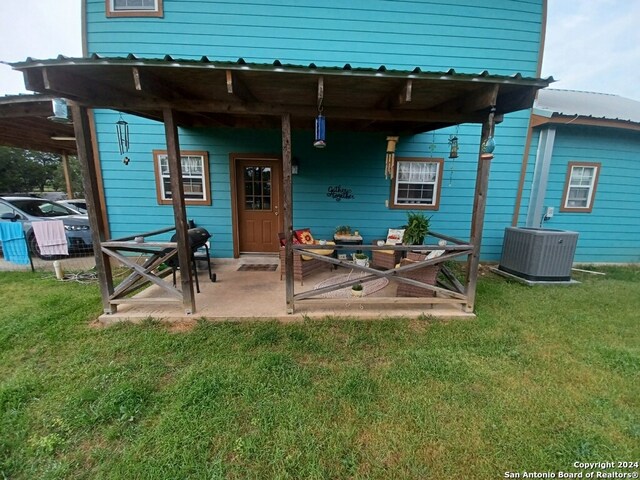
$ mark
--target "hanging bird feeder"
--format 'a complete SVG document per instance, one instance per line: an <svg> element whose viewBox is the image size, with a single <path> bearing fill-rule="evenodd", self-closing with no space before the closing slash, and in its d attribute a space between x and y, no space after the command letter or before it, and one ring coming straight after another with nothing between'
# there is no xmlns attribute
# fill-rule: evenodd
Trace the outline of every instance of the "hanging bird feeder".
<svg viewBox="0 0 640 480"><path fill-rule="evenodd" d="M449 137L449 141L450 149L449 158L453 159L458 158L458 138L456 135L452 135Z"/></svg>

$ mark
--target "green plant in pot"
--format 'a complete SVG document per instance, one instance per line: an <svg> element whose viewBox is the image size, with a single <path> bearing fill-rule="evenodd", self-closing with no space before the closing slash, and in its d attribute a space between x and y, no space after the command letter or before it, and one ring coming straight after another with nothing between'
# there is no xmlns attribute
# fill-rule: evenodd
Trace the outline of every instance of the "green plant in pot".
<svg viewBox="0 0 640 480"><path fill-rule="evenodd" d="M348 225L341 225L336 227L335 232L336 235L350 235L351 233L351 227Z"/></svg>
<svg viewBox="0 0 640 480"><path fill-rule="evenodd" d="M422 245L428 233L430 217L428 219L422 212L407 212L407 225L404 232L403 243L407 245Z"/></svg>
<svg viewBox="0 0 640 480"><path fill-rule="evenodd" d="M353 256L355 263L359 265L366 266L367 266L368 262L369 259L367 255L362 253L355 253Z"/></svg>
<svg viewBox="0 0 640 480"><path fill-rule="evenodd" d="M357 283L352 286L352 296L357 297L362 297L363 295L363 286L361 283Z"/></svg>

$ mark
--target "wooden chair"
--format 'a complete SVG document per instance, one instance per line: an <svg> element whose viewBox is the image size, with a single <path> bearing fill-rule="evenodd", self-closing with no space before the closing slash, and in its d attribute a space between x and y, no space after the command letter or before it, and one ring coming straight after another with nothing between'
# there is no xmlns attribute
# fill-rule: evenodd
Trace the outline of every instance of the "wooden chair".
<svg viewBox="0 0 640 480"><path fill-rule="evenodd" d="M442 264L438 264L430 265L401 274L402 277L416 280L429 285L436 285L438 275ZM399 283L396 294L397 297L435 297L435 292L419 287L402 283ZM426 259L428 255L412 252L408 252L407 257L401 260L401 266L409 265L418 261L422 261Z"/></svg>
<svg viewBox="0 0 640 480"><path fill-rule="evenodd" d="M372 266L382 268L387 270L392 269L401 261L402 257L402 251L386 250L372 250ZM378 241L374 241L373 244L376 245Z"/></svg>
<svg viewBox="0 0 640 480"><path fill-rule="evenodd" d="M331 267L331 265L318 259L306 256L298 252L294 251L293 255L294 277L295 280L299 280L301 285L303 285L303 279L315 271L324 266L328 266ZM280 280L283 279L285 268L285 249L286 237L284 233L278 233L280 245L279 255L280 259Z"/></svg>

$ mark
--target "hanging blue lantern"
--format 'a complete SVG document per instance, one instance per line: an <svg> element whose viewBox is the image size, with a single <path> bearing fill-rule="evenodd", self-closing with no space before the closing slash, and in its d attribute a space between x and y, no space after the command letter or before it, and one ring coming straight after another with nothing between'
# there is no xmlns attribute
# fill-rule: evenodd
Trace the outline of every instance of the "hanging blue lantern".
<svg viewBox="0 0 640 480"><path fill-rule="evenodd" d="M325 117L320 113L315 120L315 139L313 145L317 148L326 148L326 130Z"/></svg>

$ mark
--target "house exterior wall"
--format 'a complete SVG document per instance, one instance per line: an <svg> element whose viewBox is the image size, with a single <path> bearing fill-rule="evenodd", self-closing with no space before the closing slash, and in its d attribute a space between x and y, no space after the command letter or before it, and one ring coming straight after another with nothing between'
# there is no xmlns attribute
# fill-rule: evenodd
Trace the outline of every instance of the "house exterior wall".
<svg viewBox="0 0 640 480"><path fill-rule="evenodd" d="M640 262L640 156L640 133L612 128L572 126L557 126L552 158L545 198L545 206L554 206L554 217L544 222L544 227L570 230L579 232L575 261L582 263L596 262L617 263ZM588 213L561 212L568 162L581 162L602 163L592 211ZM536 158L536 145L532 144L527 175L527 188L524 193L519 225L524 225L528 203L532 174Z"/></svg>
<svg viewBox="0 0 640 480"><path fill-rule="evenodd" d="M140 57L199 58L205 54L209 59L272 63L275 58L284 63L325 66L379 67L382 63L390 69L455 70L459 72L536 75L543 18L543 0L501 0L479 7L468 1L441 2L436 0L400 1L365 0L317 2L308 0L252 1L190 1L164 0L163 18L106 18L104 0L86 0L86 52L109 56L122 56L132 53ZM390 181L384 179L385 136L332 132L330 117L327 121L328 147L321 152L312 148L311 132L293 132L293 155L300 159L300 174L294 178L294 226L311 228L321 237L329 237L337 224L348 224L359 229L367 241L384 236L387 228L405 224L406 211L386 208L385 201L390 199ZM117 150L113 125L118 115L108 111L97 111L96 126L112 237L153 229L173 223L172 207L157 205L152 150L166 148L162 124L126 115L131 131L131 163L125 167ZM179 129L182 150L204 150L209 152L213 205L187 207L188 217L213 232L216 256L232 257L232 243L229 153L269 153L279 156L281 145L280 131L270 130ZM455 129L401 138L396 156L445 157L440 208L432 213L432 229L468 240L480 136L479 125L464 125L459 128L460 156L454 161L448 159L448 139ZM497 149L493 163L485 223L482 258L497 260L500 253L504 227L510 224L528 121L528 111L509 114L496 130ZM352 190L355 198L338 202L326 196L327 188L336 184Z"/></svg>

